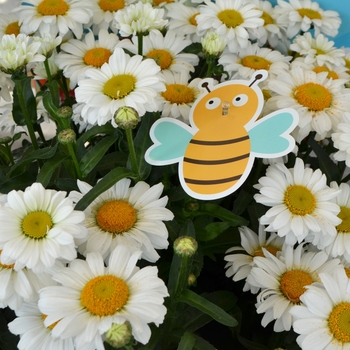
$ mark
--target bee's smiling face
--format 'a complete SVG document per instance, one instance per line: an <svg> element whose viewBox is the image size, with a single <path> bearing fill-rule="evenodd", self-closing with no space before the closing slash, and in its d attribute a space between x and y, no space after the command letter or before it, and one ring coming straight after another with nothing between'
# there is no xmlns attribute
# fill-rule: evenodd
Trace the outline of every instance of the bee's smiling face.
<svg viewBox="0 0 350 350"><path fill-rule="evenodd" d="M231 85L222 86L215 89L201 98L201 99L195 107L193 118L195 124L199 129L208 123L217 122L218 124L227 123L234 123L234 126L245 126L255 114L258 108L259 102L259 98L257 94L253 89L246 85L240 84L229 84Z"/></svg>

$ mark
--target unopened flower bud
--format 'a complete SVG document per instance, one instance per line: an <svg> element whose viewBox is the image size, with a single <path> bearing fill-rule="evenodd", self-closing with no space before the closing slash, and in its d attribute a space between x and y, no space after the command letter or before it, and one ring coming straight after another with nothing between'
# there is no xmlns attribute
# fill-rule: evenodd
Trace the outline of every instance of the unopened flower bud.
<svg viewBox="0 0 350 350"><path fill-rule="evenodd" d="M133 129L137 126L139 119L139 115L137 111L134 108L125 106L118 108L114 115L114 120L118 127L124 130L129 129Z"/></svg>
<svg viewBox="0 0 350 350"><path fill-rule="evenodd" d="M192 237L188 236L179 236L174 242L174 249L175 253L181 257L190 257L194 255L197 250L198 246L198 244L196 240Z"/></svg>
<svg viewBox="0 0 350 350"><path fill-rule="evenodd" d="M204 54L207 56L212 56L219 57L223 51L226 46L227 42L225 39L221 37L218 33L214 32L208 32L201 40L202 45Z"/></svg>
<svg viewBox="0 0 350 350"><path fill-rule="evenodd" d="M63 106L58 109L57 114L60 118L67 119L72 117L73 113L73 109L71 107L67 106Z"/></svg>
<svg viewBox="0 0 350 350"><path fill-rule="evenodd" d="M192 273L190 273L188 277L188 286L192 286L196 283L196 279L197 280L195 275Z"/></svg>
<svg viewBox="0 0 350 350"><path fill-rule="evenodd" d="M107 343L115 348L122 348L126 346L131 342L132 338L132 331L131 326L129 322L126 322L122 324L117 324L113 323L110 329L107 331L106 336L106 341Z"/></svg>
<svg viewBox="0 0 350 350"><path fill-rule="evenodd" d="M76 135L75 132L71 129L64 129L66 130L62 130L58 135L58 142L62 144L68 144L75 143L76 139Z"/></svg>
<svg viewBox="0 0 350 350"><path fill-rule="evenodd" d="M185 205L185 210L191 212L195 212L199 210L199 205L198 201L194 200L192 200L188 201Z"/></svg>

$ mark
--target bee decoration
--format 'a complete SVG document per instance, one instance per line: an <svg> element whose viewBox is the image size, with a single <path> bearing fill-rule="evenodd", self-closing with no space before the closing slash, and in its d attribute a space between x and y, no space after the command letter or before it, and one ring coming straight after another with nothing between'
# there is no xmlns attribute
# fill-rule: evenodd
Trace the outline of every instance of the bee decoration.
<svg viewBox="0 0 350 350"><path fill-rule="evenodd" d="M288 108L278 110L259 119L264 103L263 93L257 84L267 78L267 70L257 70L250 81L240 80L228 81L214 85L212 78L207 78L201 81L200 86L204 93L197 98L190 111L190 126L178 120L171 118L161 118L154 123L150 130L150 136L154 144L145 152L145 160L152 165L164 165L179 163L179 176L181 184L187 194L195 198L210 200L224 197L234 192L244 183L252 168L255 157L266 158L275 158L283 156L292 151L295 146L295 141L289 133L297 126L299 117L296 111Z"/></svg>

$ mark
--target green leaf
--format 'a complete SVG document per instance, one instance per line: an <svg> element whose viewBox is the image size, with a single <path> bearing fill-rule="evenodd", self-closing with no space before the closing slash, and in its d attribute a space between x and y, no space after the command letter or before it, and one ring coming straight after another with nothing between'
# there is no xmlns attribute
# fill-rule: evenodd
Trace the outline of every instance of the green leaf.
<svg viewBox="0 0 350 350"><path fill-rule="evenodd" d="M205 227L196 231L196 238L200 241L208 241L213 239L220 235L223 232L228 228L231 226L226 222L214 222L209 224Z"/></svg>
<svg viewBox="0 0 350 350"><path fill-rule="evenodd" d="M196 308L206 314L210 316L215 320L220 323L227 326L232 327L236 326L238 323L235 318L231 316L220 307L201 296L197 294L190 290L184 290L179 298L179 301L183 302L191 306Z"/></svg>
<svg viewBox="0 0 350 350"><path fill-rule="evenodd" d="M31 185L35 182L35 178L32 178L34 177L28 175L28 173L24 171L25 172L23 172L12 177L5 181L0 184L0 193L6 194L12 190L21 190Z"/></svg>
<svg viewBox="0 0 350 350"><path fill-rule="evenodd" d="M332 160L326 152L315 140L310 137L308 141L309 144L317 156L317 158L320 170L325 174L329 182L333 181L337 181L339 183L341 179L341 175L337 166Z"/></svg>
<svg viewBox="0 0 350 350"><path fill-rule="evenodd" d="M137 133L134 139L134 144L136 155L139 172L139 177L140 175L141 180L146 180L150 173L152 168L152 166L145 161L144 156L146 151L153 143L150 138L149 133L150 128L157 118L155 113L148 113L142 117L141 123ZM130 161L129 159L126 167L131 168Z"/></svg>
<svg viewBox="0 0 350 350"><path fill-rule="evenodd" d="M195 350L216 350L216 348L207 341L199 336L194 334L194 336L196 340L194 347Z"/></svg>
<svg viewBox="0 0 350 350"><path fill-rule="evenodd" d="M86 153L80 161L79 165L84 179L94 168L103 157L110 147L114 144L118 137L118 132L115 132L112 136L107 136L100 141L91 149Z"/></svg>
<svg viewBox="0 0 350 350"><path fill-rule="evenodd" d="M183 328L191 332L195 332L207 324L212 321L212 317L202 312L196 308L191 307L184 311L179 323ZM231 310L237 302L237 298L234 293L223 290L210 293L204 293L200 295L214 304L220 307L226 311Z"/></svg>
<svg viewBox="0 0 350 350"><path fill-rule="evenodd" d="M132 171L125 168L120 167L112 170L106 175L86 194L81 199L75 206L75 210L85 210L93 200L97 198L100 194L104 192L114 185L117 182L122 179L133 175Z"/></svg>
<svg viewBox="0 0 350 350"><path fill-rule="evenodd" d="M0 146L0 158L2 158L6 164L10 163L11 159L10 154L9 156L8 150L5 146L1 145Z"/></svg>
<svg viewBox="0 0 350 350"><path fill-rule="evenodd" d="M249 223L248 222L245 218L241 217L226 209L217 204L211 203L202 203L200 206L198 211L193 212L191 213L195 216L204 215L208 215L214 217L215 217L223 221L228 223L229 225L234 227L237 226L245 226Z"/></svg>
<svg viewBox="0 0 350 350"><path fill-rule="evenodd" d="M8 175L8 177L10 177L15 174L19 172L17 171L30 163L39 159L48 159L52 157L56 152L58 146L57 142L54 146L36 150L27 154L27 155L15 164L12 168Z"/></svg>
<svg viewBox="0 0 350 350"><path fill-rule="evenodd" d="M195 345L196 339L193 334L192 334L189 332L185 332L181 338L180 342L177 348L177 350L189 350L193 349L194 345Z"/></svg>
<svg viewBox="0 0 350 350"><path fill-rule="evenodd" d="M63 153L57 153L43 165L37 177L37 182L40 182L46 188L49 183L51 179L51 178L54 173L68 157L69 156Z"/></svg>
<svg viewBox="0 0 350 350"><path fill-rule="evenodd" d="M31 121L35 123L37 119L37 109L36 100L32 90L31 83L32 77L28 76L22 76L24 75L19 76L13 75L12 80L14 81L15 85L13 92L13 107L12 111L13 119L15 120L16 124L21 126L26 125L21 106L19 100L23 98L23 103L24 101L26 107Z"/></svg>

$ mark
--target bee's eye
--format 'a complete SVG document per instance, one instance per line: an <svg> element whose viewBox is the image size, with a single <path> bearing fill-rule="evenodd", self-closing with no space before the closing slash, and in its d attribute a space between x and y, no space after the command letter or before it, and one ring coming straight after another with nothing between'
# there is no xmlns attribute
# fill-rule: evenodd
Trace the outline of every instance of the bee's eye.
<svg viewBox="0 0 350 350"><path fill-rule="evenodd" d="M246 104L248 100L248 96L245 94L240 94L236 96L235 96L232 101L232 103L233 105L238 107L242 106Z"/></svg>
<svg viewBox="0 0 350 350"><path fill-rule="evenodd" d="M221 99L216 97L215 97L213 98L212 98L206 102L206 105L205 105L207 109L211 110L216 108L221 105Z"/></svg>

